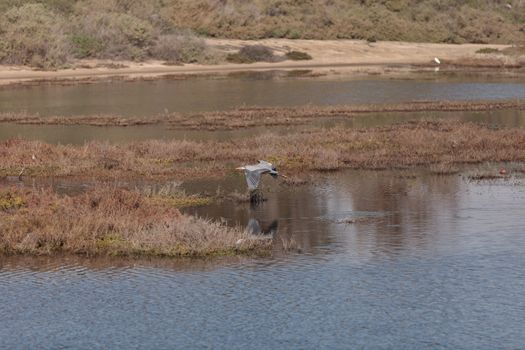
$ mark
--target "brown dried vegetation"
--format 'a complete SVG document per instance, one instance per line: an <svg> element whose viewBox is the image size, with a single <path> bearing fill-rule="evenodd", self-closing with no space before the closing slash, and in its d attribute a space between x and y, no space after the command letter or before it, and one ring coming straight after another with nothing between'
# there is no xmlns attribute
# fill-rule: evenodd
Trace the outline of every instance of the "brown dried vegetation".
<svg viewBox="0 0 525 350"><path fill-rule="evenodd" d="M22 254L45 255L65 253L70 254L97 255L186 257L268 253L271 248L271 240L258 238L247 233L240 229L227 227L223 224L181 214L169 201L153 201L137 192L104 186L76 196L60 196L50 190L43 190L16 188L3 189L0 195L0 203L9 202L8 205L0 205L0 254Z"/></svg>
<svg viewBox="0 0 525 350"><path fill-rule="evenodd" d="M448 168L461 163L478 163L486 161L525 161L525 131L521 129L496 129L473 123L440 120L412 122L386 127L359 129L341 127L326 129L313 127L294 134L282 135L270 133L250 138L220 141L155 140L123 144L112 144L101 142L90 142L81 146L53 145L37 141L11 140L0 143L0 176L17 175L24 166L26 176L69 176L107 178L178 178L222 176L241 163L265 158L285 171L320 171L347 168L380 169L447 164ZM105 166L104 159L112 159L111 166Z"/></svg>
<svg viewBox="0 0 525 350"><path fill-rule="evenodd" d="M425 101L394 104L379 104L336 106L274 107L245 107L227 111L221 111L187 114L175 114L140 117L126 117L115 115L65 116L41 116L36 114L0 112L0 123L32 124L41 125L78 125L101 126L134 126L160 124L165 124L168 128L179 129L213 130L224 129L233 129L264 126L298 125L324 118L349 118L359 115L370 113L441 111L445 112L460 111L481 111L511 109L518 110L525 110L525 102L516 101Z"/></svg>

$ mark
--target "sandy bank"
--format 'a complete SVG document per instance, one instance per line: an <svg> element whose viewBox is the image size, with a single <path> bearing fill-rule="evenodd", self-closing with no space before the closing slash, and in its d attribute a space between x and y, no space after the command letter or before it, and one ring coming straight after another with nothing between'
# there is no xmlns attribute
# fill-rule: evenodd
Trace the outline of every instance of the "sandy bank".
<svg viewBox="0 0 525 350"><path fill-rule="evenodd" d="M244 45L262 44L271 47L279 55L291 50L305 51L314 58L309 61L286 61L275 63L232 64L203 65L191 64L180 66L169 66L160 61L150 61L142 63L121 61L113 62L90 60L79 61L71 68L55 71L41 71L22 66L0 66L0 85L34 81L55 81L110 78L119 76L129 78L153 78L168 75L205 74L224 74L241 71L295 70L300 69L308 69L319 72L373 73L383 73L389 65L400 69L412 66L431 65L435 56L444 62L475 58L481 56L475 52L486 47L501 49L508 47L508 45L465 44L461 45L399 42L383 42L369 43L365 41L347 40L305 40L271 39L252 41L225 39L207 39L208 44L225 53L234 52Z"/></svg>

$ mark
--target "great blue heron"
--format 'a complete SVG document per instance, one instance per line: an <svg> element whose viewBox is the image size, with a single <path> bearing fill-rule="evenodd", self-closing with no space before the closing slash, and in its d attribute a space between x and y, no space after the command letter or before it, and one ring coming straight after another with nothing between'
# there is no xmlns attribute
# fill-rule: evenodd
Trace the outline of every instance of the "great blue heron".
<svg viewBox="0 0 525 350"><path fill-rule="evenodd" d="M250 200L253 202L258 202L262 200L262 196L257 192L261 177L264 174L268 174L275 178L278 176L285 176L279 174L275 166L268 162L263 160L259 160L259 163L254 165L246 165L242 167L236 168L236 170L244 171L245 176L248 188L250 191Z"/></svg>

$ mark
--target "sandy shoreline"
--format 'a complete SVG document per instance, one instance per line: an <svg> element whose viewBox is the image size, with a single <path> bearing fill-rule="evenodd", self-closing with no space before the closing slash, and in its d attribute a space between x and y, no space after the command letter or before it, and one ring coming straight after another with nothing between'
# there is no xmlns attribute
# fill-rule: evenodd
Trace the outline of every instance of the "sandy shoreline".
<svg viewBox="0 0 525 350"><path fill-rule="evenodd" d="M286 61L275 63L231 64L204 65L190 64L179 66L169 66L160 61L149 61L141 63L122 61L114 62L95 60L84 60L76 62L75 67L56 71L41 71L22 66L0 66L0 85L5 85L39 81L53 82L105 79L113 77L138 78L156 78L168 75L226 74L243 71L294 70L306 69L321 73L332 72L341 72L349 74L383 74L387 69L410 70L410 66L438 66L432 61L436 56L444 63L464 59L479 58L483 56L475 53L478 49L489 47L502 50L509 45L464 44L460 45L444 44L394 42L383 42L369 43L365 41L347 40L305 40L271 39L251 41L224 39L208 39L207 43L223 53L233 52L245 45L262 44L270 47L279 55L291 50L305 51L314 58L309 61Z"/></svg>

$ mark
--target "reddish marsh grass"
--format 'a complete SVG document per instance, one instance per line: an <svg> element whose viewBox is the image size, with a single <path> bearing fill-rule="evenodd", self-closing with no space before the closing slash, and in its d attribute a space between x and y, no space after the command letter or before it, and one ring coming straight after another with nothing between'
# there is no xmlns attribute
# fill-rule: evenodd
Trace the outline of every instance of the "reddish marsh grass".
<svg viewBox="0 0 525 350"><path fill-rule="evenodd" d="M25 176L62 176L95 177L102 179L125 178L176 179L221 177L240 164L261 159L269 160L285 172L337 170L344 168L380 169L447 164L449 168L461 163L478 163L488 161L525 161L525 131L521 129L495 129L473 123L440 120L411 122L387 127L356 129L342 127L326 129L322 128L311 128L302 132L287 135L267 134L250 138L219 141L153 140L123 144L112 144L101 142L89 142L82 146L53 145L37 141L11 140L0 143L0 176L18 175L23 167Z"/></svg>
<svg viewBox="0 0 525 350"><path fill-rule="evenodd" d="M240 108L228 111L220 111L191 114L172 115L166 120L172 128L179 129L213 130L247 128L247 127L299 125L323 118L351 118L355 116L370 113L408 112L443 111L447 112L458 111L482 111L508 109L525 109L525 103L518 101L421 101L396 104L377 104L342 106L313 106L284 108L264 107L256 107Z"/></svg>
<svg viewBox="0 0 525 350"><path fill-rule="evenodd" d="M137 192L112 188L106 186L77 196L60 196L50 190L10 188L0 190L0 254L23 254L46 255L64 253L90 255L107 255L130 256L139 255L177 257L210 256L240 254L255 254L268 253L272 244L271 240L257 238L237 228L231 228L222 224L182 214L168 202L153 201Z"/></svg>
<svg viewBox="0 0 525 350"><path fill-rule="evenodd" d="M306 124L312 121L323 118L349 118L359 115L369 113L442 111L450 112L455 111L482 111L508 109L525 109L525 103L518 101L423 101L395 104L379 104L340 106L312 106L283 108L285 107L257 107L239 108L234 110L199 113L175 114L140 117L127 117L115 115L67 116L41 116L36 114L0 112L0 123L34 124L39 125L78 125L101 126L116 126L121 127L160 124L164 124L167 128L178 129L212 130L223 129L233 129L263 126L277 126Z"/></svg>

